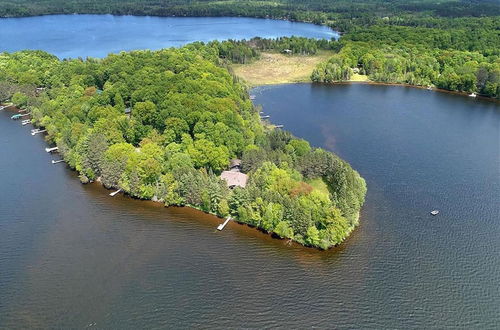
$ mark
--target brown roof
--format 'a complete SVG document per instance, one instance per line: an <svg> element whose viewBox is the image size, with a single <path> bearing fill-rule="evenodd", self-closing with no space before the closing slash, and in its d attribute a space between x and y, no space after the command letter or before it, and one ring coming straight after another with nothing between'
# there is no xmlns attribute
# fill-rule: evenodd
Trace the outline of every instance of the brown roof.
<svg viewBox="0 0 500 330"><path fill-rule="evenodd" d="M248 179L247 175L240 172L228 171L223 171L220 177L222 179L226 181L228 186L231 187L239 186L244 188L246 185Z"/></svg>

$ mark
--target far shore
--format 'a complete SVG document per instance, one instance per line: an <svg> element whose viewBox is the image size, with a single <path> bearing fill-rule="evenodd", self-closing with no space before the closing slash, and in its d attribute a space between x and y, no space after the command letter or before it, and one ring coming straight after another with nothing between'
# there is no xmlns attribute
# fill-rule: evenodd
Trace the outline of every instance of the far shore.
<svg viewBox="0 0 500 330"><path fill-rule="evenodd" d="M327 60L334 54L332 51L319 51L314 55L295 55L291 56L279 53L271 52L263 52L260 59L248 64L235 64L231 65L234 74L243 80L249 88L268 85L278 85L298 83L312 83L310 76L316 65ZM350 80L333 82L334 83L317 83L326 85L347 84L363 84L387 86L399 86L422 89L429 89L428 86L422 86L403 83L397 83L379 82L370 80L368 76L355 73ZM429 90L456 95L468 96L469 94L465 92L453 91L432 87ZM475 98L496 102L500 102L500 100L489 97L482 96L478 94Z"/></svg>

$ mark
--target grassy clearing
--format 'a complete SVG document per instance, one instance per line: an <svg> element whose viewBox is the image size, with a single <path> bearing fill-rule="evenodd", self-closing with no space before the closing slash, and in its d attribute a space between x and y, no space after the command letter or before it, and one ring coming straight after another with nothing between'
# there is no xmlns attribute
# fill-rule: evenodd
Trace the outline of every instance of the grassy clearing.
<svg viewBox="0 0 500 330"><path fill-rule="evenodd" d="M327 60L334 52L322 51L315 55L309 56L292 56L275 53L262 53L260 59L250 64L238 65L232 65L233 69L236 75L244 79L248 84L253 85L279 84L301 82L310 82L310 76L313 70L319 63Z"/></svg>
<svg viewBox="0 0 500 330"><path fill-rule="evenodd" d="M358 82L370 81L369 80L367 75L363 75L355 73L354 73L349 81Z"/></svg>
<svg viewBox="0 0 500 330"><path fill-rule="evenodd" d="M306 182L314 188L326 194L329 194L328 186L326 184L321 178L317 178L313 179Z"/></svg>

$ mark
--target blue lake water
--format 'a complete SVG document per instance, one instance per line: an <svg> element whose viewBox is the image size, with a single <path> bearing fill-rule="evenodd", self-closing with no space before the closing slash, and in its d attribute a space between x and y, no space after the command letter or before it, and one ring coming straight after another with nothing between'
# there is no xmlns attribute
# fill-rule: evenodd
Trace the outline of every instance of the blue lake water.
<svg viewBox="0 0 500 330"><path fill-rule="evenodd" d="M280 20L236 17L159 17L137 16L87 15L49 15L23 18L0 18L0 51L14 51L26 49L42 49L61 58L92 57L104 57L110 53L139 49L159 49L169 47L175 47L197 41L203 41L235 39L249 39L256 36L264 38L273 38L291 35L322 39L338 38L338 33L325 26Z"/></svg>

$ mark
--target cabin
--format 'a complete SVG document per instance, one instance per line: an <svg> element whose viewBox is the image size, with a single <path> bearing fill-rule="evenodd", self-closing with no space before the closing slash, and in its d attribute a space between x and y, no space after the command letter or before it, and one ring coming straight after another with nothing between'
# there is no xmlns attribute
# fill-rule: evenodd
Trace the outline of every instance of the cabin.
<svg viewBox="0 0 500 330"><path fill-rule="evenodd" d="M285 54L292 54L292 50L290 49L284 49L282 52Z"/></svg>
<svg viewBox="0 0 500 330"><path fill-rule="evenodd" d="M238 171L223 171L220 177L223 180L225 180L229 188L234 189L232 188L238 187L245 188L247 183L248 177L247 175Z"/></svg>
<svg viewBox="0 0 500 330"><path fill-rule="evenodd" d="M360 73L360 68L358 67L356 67L352 69L353 71L353 73L358 74Z"/></svg>
<svg viewBox="0 0 500 330"><path fill-rule="evenodd" d="M125 108L124 112L126 116L128 116L130 119L131 113L131 109L132 108L128 107L126 108Z"/></svg>

